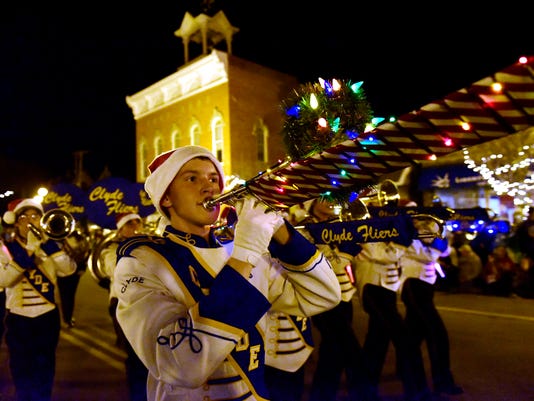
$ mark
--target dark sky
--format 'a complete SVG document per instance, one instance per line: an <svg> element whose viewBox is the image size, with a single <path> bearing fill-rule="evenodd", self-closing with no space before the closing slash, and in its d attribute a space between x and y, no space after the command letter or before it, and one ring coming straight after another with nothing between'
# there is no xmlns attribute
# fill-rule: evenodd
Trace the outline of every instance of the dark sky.
<svg viewBox="0 0 534 401"><path fill-rule="evenodd" d="M78 2L54 5L50 1L4 7L0 17L0 189L29 170L35 171L33 176L45 179L68 175L74 165L72 153L77 150L86 151L85 166L95 179L107 164L113 175L135 179L135 123L125 98L174 73L184 62L182 40L174 36L187 10L196 16L201 9L201 1L108 2ZM276 0L261 2L235 0L214 2L209 13L222 9L232 24L240 29L232 41L234 55L298 77L301 82L315 81L318 77L363 80L365 91L376 116L399 115L418 108L514 63L520 55L534 55L534 41L531 12L523 1L499 2L498 8L485 3L481 6L466 2L393 2L341 0L325 1L323 6L312 6L310 1Z"/></svg>

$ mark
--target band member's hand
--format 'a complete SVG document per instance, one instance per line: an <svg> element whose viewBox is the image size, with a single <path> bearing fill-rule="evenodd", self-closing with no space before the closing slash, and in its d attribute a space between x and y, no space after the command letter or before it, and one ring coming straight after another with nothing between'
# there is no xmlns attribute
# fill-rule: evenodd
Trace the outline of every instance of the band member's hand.
<svg viewBox="0 0 534 401"><path fill-rule="evenodd" d="M27 237L26 249L32 254L36 252L40 247L42 241L31 231L29 231Z"/></svg>
<svg viewBox="0 0 534 401"><path fill-rule="evenodd" d="M283 225L283 220L282 216L268 209L267 205L252 197L247 197L236 204L237 222L235 230L234 247L232 255L233 258L255 265L263 253L267 253L267 249L274 232Z"/></svg>

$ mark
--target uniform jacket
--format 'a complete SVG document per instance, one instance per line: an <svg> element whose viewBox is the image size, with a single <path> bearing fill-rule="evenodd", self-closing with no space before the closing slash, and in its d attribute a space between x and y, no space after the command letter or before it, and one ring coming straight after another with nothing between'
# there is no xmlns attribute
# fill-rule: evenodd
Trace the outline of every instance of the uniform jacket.
<svg viewBox="0 0 534 401"><path fill-rule="evenodd" d="M294 372L303 366L313 351L312 325L310 317L293 316L279 312L269 311L267 315L267 328L265 338L265 342L266 354L265 359L266 365L285 371Z"/></svg>
<svg viewBox="0 0 534 401"><path fill-rule="evenodd" d="M16 239L5 243L5 247L0 248L0 287L6 287L6 308L12 313L28 317L36 317L54 309L58 300L57 277L63 277L73 274L76 270L76 262L65 251L61 250L59 246L55 241L49 240L42 244L33 255L29 255L23 243Z"/></svg>
<svg viewBox="0 0 534 401"><path fill-rule="evenodd" d="M438 238L428 245L426 245L418 239L414 239L410 245L403 254L400 259L401 275L401 282L408 278L417 278L427 282L430 284L434 284L437 278L436 271L436 264L439 258L448 247L446 240L442 240Z"/></svg>
<svg viewBox="0 0 534 401"><path fill-rule="evenodd" d="M248 280L226 264L231 251L232 243L223 246L194 235L182 233L168 226L162 237L141 236L132 238L121 244L118 251L119 258L115 273L114 287L119 299L117 318L134 349L149 370L148 397L149 401L268 400L264 382L265 342L269 309L295 316L307 317L332 308L340 301L341 295L338 281L329 263L316 247L294 230L290 242L284 246L271 242L269 256L264 256L253 269Z"/></svg>
<svg viewBox="0 0 534 401"><path fill-rule="evenodd" d="M360 244L362 249L354 258L353 263L358 291L360 299L363 293L363 287L367 284L371 284L383 287L396 292L400 285L400 268L399 263L401 255L406 251L406 246L393 242L367 242Z"/></svg>

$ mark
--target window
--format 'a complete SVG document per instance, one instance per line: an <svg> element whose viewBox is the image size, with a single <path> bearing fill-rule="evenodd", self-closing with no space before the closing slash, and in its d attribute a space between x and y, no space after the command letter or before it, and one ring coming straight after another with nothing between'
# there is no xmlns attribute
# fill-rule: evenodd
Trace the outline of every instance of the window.
<svg viewBox="0 0 534 401"><path fill-rule="evenodd" d="M216 114L212 120L211 126L212 132L212 150L215 155L220 162L223 163L224 153L223 155L224 147L224 138L223 134L224 130L224 125L223 120L219 112L216 110Z"/></svg>
<svg viewBox="0 0 534 401"><path fill-rule="evenodd" d="M181 146L182 138L182 136L180 130L175 126L177 125L173 125L172 129L171 138L171 143L172 149L176 149L177 147Z"/></svg>
<svg viewBox="0 0 534 401"><path fill-rule="evenodd" d="M200 126L198 122L194 122L191 127L190 130L190 144L199 146L200 145L201 131Z"/></svg>
<svg viewBox="0 0 534 401"><path fill-rule="evenodd" d="M254 125L253 134L256 138L256 150L257 160L263 162L268 162L268 129L260 118Z"/></svg>
<svg viewBox="0 0 534 401"><path fill-rule="evenodd" d="M139 172L139 176L141 180L142 181L143 181L147 178L148 166L149 162L147 159L147 148L145 143L141 143L140 147L139 148L139 166L138 164Z"/></svg>
<svg viewBox="0 0 534 401"><path fill-rule="evenodd" d="M162 140L161 136L157 135L154 141L154 154L155 152L154 158L161 154L162 152Z"/></svg>

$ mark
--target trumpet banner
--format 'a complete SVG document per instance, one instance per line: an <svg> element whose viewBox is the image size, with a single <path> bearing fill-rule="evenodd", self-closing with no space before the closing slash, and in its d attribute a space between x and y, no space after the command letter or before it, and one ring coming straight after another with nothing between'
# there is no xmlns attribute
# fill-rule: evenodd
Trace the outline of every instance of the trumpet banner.
<svg viewBox="0 0 534 401"><path fill-rule="evenodd" d="M101 227L111 229L116 229L116 224L115 219L118 214L125 213L137 213L143 218L155 212L155 208L151 203L146 192L144 191L143 186L120 177L109 177L96 182L88 189L86 197L87 211L88 219Z"/></svg>
<svg viewBox="0 0 534 401"><path fill-rule="evenodd" d="M281 206L289 206L336 191L357 190L377 184L383 176L414 165L431 163L441 157L476 145L519 133L534 125L534 56L529 56L466 87L453 92L418 109L402 115L395 122L386 122L367 132L358 132L355 136L288 165L272 174L265 174L247 185L251 191L269 203ZM327 120L333 120L331 115Z"/></svg>

